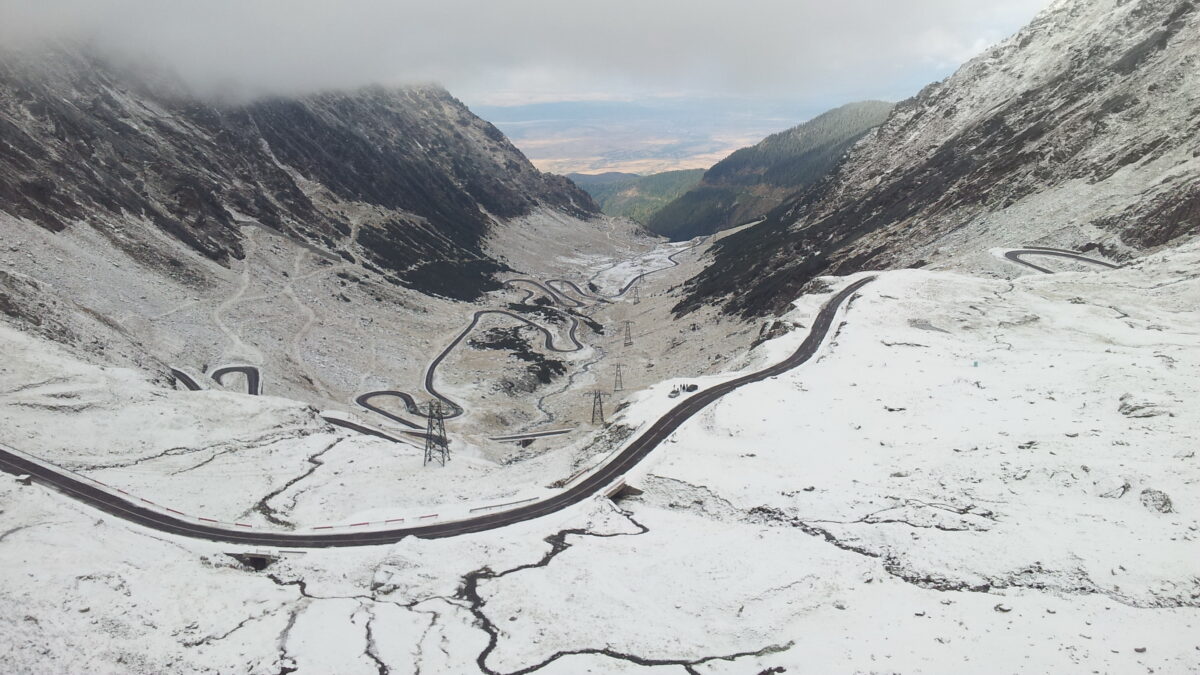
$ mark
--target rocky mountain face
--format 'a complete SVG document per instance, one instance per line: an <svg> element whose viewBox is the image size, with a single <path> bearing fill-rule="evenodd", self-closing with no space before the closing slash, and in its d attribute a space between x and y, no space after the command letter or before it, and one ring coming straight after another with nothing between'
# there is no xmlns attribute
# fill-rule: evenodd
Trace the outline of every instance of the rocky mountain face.
<svg viewBox="0 0 1200 675"><path fill-rule="evenodd" d="M471 299L496 286L490 275L504 266L486 256L481 243L496 222L547 209L583 219L599 214L591 198L567 179L539 172L495 127L473 115L463 104L439 87L382 88L225 104L198 99L163 73L132 72L81 52L62 49L36 53L0 52L0 209L55 231L83 222L147 264L167 270L181 266L174 254L127 227L132 222L147 223L206 257L224 264L243 256L242 224L257 223L346 260L363 262L399 284L451 298Z"/></svg>
<svg viewBox="0 0 1200 675"><path fill-rule="evenodd" d="M777 206L788 196L818 181L836 166L848 149L872 128L883 123L893 104L877 101L865 101L842 106L783 132L771 135L756 145L738 150L708 170L698 185L661 208L648 221L647 225L653 231L676 240L684 240L744 224L762 216Z"/></svg>
<svg viewBox="0 0 1200 675"><path fill-rule="evenodd" d="M1101 250L1119 260L1196 235L1200 228L1200 12L1194 0L1057 0L1022 31L966 64L956 74L898 105L884 124L863 138L829 177L780 206L764 223L727 238L717 247L715 263L689 282L690 295L675 308L682 314L710 302L722 302L724 311L750 317L783 310L816 275L924 265L974 268L990 246L1041 244Z"/></svg>

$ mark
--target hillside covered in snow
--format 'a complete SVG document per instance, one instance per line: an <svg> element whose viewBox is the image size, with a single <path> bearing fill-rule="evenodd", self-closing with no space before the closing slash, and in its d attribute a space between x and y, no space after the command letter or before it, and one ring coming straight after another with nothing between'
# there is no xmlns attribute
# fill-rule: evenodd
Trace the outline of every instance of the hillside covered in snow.
<svg viewBox="0 0 1200 675"><path fill-rule="evenodd" d="M566 180L538 172L492 127L439 87L382 88L237 102L199 101L162 73L133 73L76 52L0 58L0 595L0 646L4 673L393 675L400 673L749 675L853 673L1200 673L1200 286L1197 5L1189 0L1057 0L1027 28L897 108L820 183L786 201L764 222L675 243L651 235L634 221L598 215L591 198Z"/></svg>
<svg viewBox="0 0 1200 675"><path fill-rule="evenodd" d="M825 273L845 274L867 269L929 266L973 270L988 247L1039 243L1085 250L1098 249L1124 260L1196 234L1200 215L1200 67L1200 8L1190 0L1056 0L1026 28L963 66L957 73L896 106L890 117L855 146L838 169L823 182L789 200L759 225L728 239L718 248L715 263L690 282L691 293L677 308L682 313L718 301L732 314L759 316L784 309L808 280Z"/></svg>
<svg viewBox="0 0 1200 675"><path fill-rule="evenodd" d="M1073 671L1186 673L1200 667L1200 523L1196 520L1199 326L1194 308L1200 300L1200 249L1193 245L1115 271L1045 258L1049 276L994 259L1012 280L920 271L883 272L844 307L814 361L783 375L736 391L682 426L624 480L638 491L615 502L601 496L551 516L485 533L357 548L264 551L280 557L261 573L229 556L263 549L160 534L97 512L37 483L0 482L0 555L8 664L16 672L487 672L920 672ZM3 442L167 508L264 529L346 527L404 517L466 518L478 507L552 495L577 458L585 468L604 459L582 445L501 467L460 455L443 471L422 470L419 451L328 427L304 406L280 399L165 390L129 370L96 369L54 345L5 329L0 334L8 358L0 375ZM784 318L789 330L757 347L741 368L757 369L795 350L829 292L802 298ZM642 429L672 405L670 379L634 395L613 426ZM688 380L704 390L738 373ZM851 280L828 279L834 291Z"/></svg>

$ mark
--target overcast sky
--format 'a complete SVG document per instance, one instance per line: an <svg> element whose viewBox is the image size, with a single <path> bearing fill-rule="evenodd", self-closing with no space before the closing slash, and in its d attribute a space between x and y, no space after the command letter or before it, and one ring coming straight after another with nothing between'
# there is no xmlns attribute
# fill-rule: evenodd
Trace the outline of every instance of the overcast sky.
<svg viewBox="0 0 1200 675"><path fill-rule="evenodd" d="M492 0L0 0L0 38L9 43L54 36L88 40L114 51L167 63L197 87L285 93L377 83L438 81L472 104L499 104L551 100L630 99L654 95L825 99L899 98L944 75L989 44L1017 30L1050 0Z"/></svg>

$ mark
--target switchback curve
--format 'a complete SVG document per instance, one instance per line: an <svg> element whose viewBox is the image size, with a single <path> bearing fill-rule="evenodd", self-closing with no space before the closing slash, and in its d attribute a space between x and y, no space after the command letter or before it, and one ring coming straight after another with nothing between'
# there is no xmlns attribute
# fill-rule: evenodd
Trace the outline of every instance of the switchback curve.
<svg viewBox="0 0 1200 675"><path fill-rule="evenodd" d="M231 365L218 368L214 370L210 373L210 378L219 384L224 386L222 379L228 374L237 372L242 374L246 377L247 391L248 395L261 395L261 373L258 367L250 365Z"/></svg>
<svg viewBox="0 0 1200 675"><path fill-rule="evenodd" d="M641 273L631 278L617 293L604 295L597 292L590 294L599 300L612 299L623 297L634 285L647 276L676 267L681 264L676 257L694 250L707 241L712 237L703 237L690 246L668 255L667 260L672 264ZM594 281L599 275L617 265L615 265L598 272L589 279L589 285L594 285Z"/></svg>
<svg viewBox="0 0 1200 675"><path fill-rule="evenodd" d="M1046 274L1054 274L1053 270L1029 262L1023 259L1026 256L1043 256L1063 258L1119 270L1120 266L1105 261L1087 257L1077 252L1065 250L1039 247L1028 247L1026 248L1009 250L1004 253L1004 257L1010 261Z"/></svg>
<svg viewBox="0 0 1200 675"><path fill-rule="evenodd" d="M646 429L609 462L559 494L544 500L456 521L405 526L373 531L354 531L354 525L340 533L294 532L261 530L244 525L210 524L153 504L142 504L99 483L16 452L0 448L0 470L16 474L27 474L72 498L132 523L169 534L244 545L313 548L343 547L391 544L406 537L440 538L490 530L533 519L565 509L609 488L690 418L721 397L746 385L782 374L810 360L828 335L838 311L864 286L875 279L871 276L856 281L835 295L819 311L806 338L793 354L772 366L699 391L680 402Z"/></svg>
<svg viewBox="0 0 1200 675"><path fill-rule="evenodd" d="M570 342L571 347L562 347L555 344L555 335L548 329L524 317L506 310L487 309L474 312L470 322L430 363L426 369L423 382L425 391L445 406L444 419L451 419L461 416L466 411L463 407L436 389L434 382L437 369L449 354L475 329L482 318L491 314L505 316L527 325L542 333L545 350L557 353L572 353L583 349L584 345L579 341L577 335L579 320L570 314L562 312L569 322L567 338ZM398 398L403 402L409 414L426 418L430 415L427 411L420 408L413 396L404 392L389 390L367 392L355 398L355 402L367 409L409 426L413 424L376 406L364 402L376 397L391 396Z"/></svg>

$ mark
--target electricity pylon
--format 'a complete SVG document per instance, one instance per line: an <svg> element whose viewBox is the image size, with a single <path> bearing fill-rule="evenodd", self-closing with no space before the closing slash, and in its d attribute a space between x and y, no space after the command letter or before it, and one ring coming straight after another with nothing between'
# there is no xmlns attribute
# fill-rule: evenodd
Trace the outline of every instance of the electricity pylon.
<svg viewBox="0 0 1200 675"><path fill-rule="evenodd" d="M633 295L633 304L639 304L640 302L639 285L641 284L637 284L632 287Z"/></svg>
<svg viewBox="0 0 1200 675"><path fill-rule="evenodd" d="M633 323L630 319L623 321L624 327L624 346L628 347L633 345L632 333L631 332L631 327Z"/></svg>
<svg viewBox="0 0 1200 675"><path fill-rule="evenodd" d="M615 366L615 371L614 392L623 391L623 381L622 372L623 364L617 363Z"/></svg>
<svg viewBox="0 0 1200 675"><path fill-rule="evenodd" d="M425 444L424 464L428 465L431 461L438 461L443 467L449 458L449 448L444 425L445 414L439 401L431 401L428 407L427 430Z"/></svg>
<svg viewBox="0 0 1200 675"><path fill-rule="evenodd" d="M610 394L597 390L587 394L593 398L592 414L591 423L594 425L598 424L602 425L605 423L603 405L603 397Z"/></svg>

